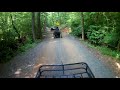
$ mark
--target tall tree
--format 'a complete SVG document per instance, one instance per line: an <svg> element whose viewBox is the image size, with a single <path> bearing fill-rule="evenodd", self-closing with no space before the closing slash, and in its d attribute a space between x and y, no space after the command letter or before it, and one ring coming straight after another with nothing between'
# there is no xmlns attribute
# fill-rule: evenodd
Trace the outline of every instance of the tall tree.
<svg viewBox="0 0 120 90"><path fill-rule="evenodd" d="M38 35L41 40L42 38L42 33L41 28L40 24L41 26L40 17L40 12L38 12L37 19L38 29L39 35Z"/></svg>
<svg viewBox="0 0 120 90"><path fill-rule="evenodd" d="M84 40L84 19L83 12L79 13L81 14L81 19L82 31L82 40Z"/></svg>
<svg viewBox="0 0 120 90"><path fill-rule="evenodd" d="M32 29L33 41L35 41L35 31L34 33L35 29L35 14L36 13L32 12Z"/></svg>
<svg viewBox="0 0 120 90"><path fill-rule="evenodd" d="M47 13L45 13L44 22L44 32L46 30L47 18Z"/></svg>
<svg viewBox="0 0 120 90"><path fill-rule="evenodd" d="M20 39L20 32L19 34L18 30L15 25L14 22L12 14L10 14L11 19L13 28L18 35L18 39Z"/></svg>

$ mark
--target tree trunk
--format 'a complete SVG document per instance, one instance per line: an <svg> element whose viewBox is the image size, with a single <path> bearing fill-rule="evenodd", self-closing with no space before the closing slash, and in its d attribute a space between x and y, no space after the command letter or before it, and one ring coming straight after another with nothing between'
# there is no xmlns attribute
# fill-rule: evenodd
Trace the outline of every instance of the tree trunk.
<svg viewBox="0 0 120 90"><path fill-rule="evenodd" d="M58 11L58 18L57 22L61 23L60 11L59 13Z"/></svg>
<svg viewBox="0 0 120 90"><path fill-rule="evenodd" d="M82 40L84 40L84 19L83 12L81 12L81 18L82 30Z"/></svg>
<svg viewBox="0 0 120 90"><path fill-rule="evenodd" d="M38 26L38 31L39 35L38 35L41 40L42 38L42 33L40 23L41 25L40 20L40 12L38 12L37 18L38 24L37 22Z"/></svg>
<svg viewBox="0 0 120 90"><path fill-rule="evenodd" d="M18 35L18 39L22 38L20 36L20 32L19 34L18 30L15 25L13 19L12 15L10 14L11 19L13 28Z"/></svg>
<svg viewBox="0 0 120 90"><path fill-rule="evenodd" d="M47 16L45 15L44 27L44 31L46 31L46 27L47 21Z"/></svg>
<svg viewBox="0 0 120 90"><path fill-rule="evenodd" d="M35 41L35 14L36 13L32 12L32 29L33 41Z"/></svg>
<svg viewBox="0 0 120 90"><path fill-rule="evenodd" d="M52 12L52 25L54 25L54 17L53 19L54 16Z"/></svg>
<svg viewBox="0 0 120 90"><path fill-rule="evenodd" d="M120 51L120 41L119 39L117 47L117 51Z"/></svg>

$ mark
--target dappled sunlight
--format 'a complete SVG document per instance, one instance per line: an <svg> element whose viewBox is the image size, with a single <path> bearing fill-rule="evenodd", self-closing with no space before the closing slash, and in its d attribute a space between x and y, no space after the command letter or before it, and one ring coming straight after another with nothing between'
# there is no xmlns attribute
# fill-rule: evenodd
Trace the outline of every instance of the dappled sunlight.
<svg viewBox="0 0 120 90"><path fill-rule="evenodd" d="M34 64L30 64L24 67L26 68L24 69L32 67L33 65L34 67Z"/></svg>
<svg viewBox="0 0 120 90"><path fill-rule="evenodd" d="M53 41L54 43L59 41Z"/></svg>
<svg viewBox="0 0 120 90"><path fill-rule="evenodd" d="M42 59L45 59L45 57L42 57Z"/></svg>
<svg viewBox="0 0 120 90"><path fill-rule="evenodd" d="M48 43L52 44L50 43L55 43L59 41L52 41Z"/></svg>
<svg viewBox="0 0 120 90"><path fill-rule="evenodd" d="M37 64L39 65L35 65L34 68L38 68L44 64Z"/></svg>
<svg viewBox="0 0 120 90"><path fill-rule="evenodd" d="M29 76L25 76L25 78L31 78Z"/></svg>
<svg viewBox="0 0 120 90"><path fill-rule="evenodd" d="M28 67L32 66L34 65L28 65Z"/></svg>
<svg viewBox="0 0 120 90"><path fill-rule="evenodd" d="M119 69L120 69L120 64L116 62L115 64L116 64Z"/></svg>
<svg viewBox="0 0 120 90"><path fill-rule="evenodd" d="M54 37L50 37L53 39L54 39Z"/></svg>
<svg viewBox="0 0 120 90"><path fill-rule="evenodd" d="M44 67L47 68L49 68L49 66Z"/></svg>
<svg viewBox="0 0 120 90"><path fill-rule="evenodd" d="M120 78L120 77L116 76L115 78Z"/></svg>
<svg viewBox="0 0 120 90"><path fill-rule="evenodd" d="M17 75L21 73L21 69L17 69L17 71L13 74Z"/></svg>
<svg viewBox="0 0 120 90"><path fill-rule="evenodd" d="M34 76L36 76L37 72L36 73L35 71Z"/></svg>

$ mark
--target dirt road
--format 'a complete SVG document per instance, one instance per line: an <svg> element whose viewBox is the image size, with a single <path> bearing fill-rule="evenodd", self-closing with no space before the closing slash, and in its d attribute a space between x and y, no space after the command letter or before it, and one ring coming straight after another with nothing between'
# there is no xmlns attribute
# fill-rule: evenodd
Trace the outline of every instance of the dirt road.
<svg viewBox="0 0 120 90"><path fill-rule="evenodd" d="M53 39L52 36L51 32L49 32L49 36L42 42L38 44L35 48L31 49L26 52L16 56L9 62L5 64L1 64L0 67L0 78L34 78L39 67L40 66L44 64L61 64L61 60L64 64L70 63L85 62L89 65L89 66L94 74L96 78L111 78L115 77L115 75L109 67L100 60L88 49L78 40L73 37L68 35L64 33L63 34L63 38Z"/></svg>

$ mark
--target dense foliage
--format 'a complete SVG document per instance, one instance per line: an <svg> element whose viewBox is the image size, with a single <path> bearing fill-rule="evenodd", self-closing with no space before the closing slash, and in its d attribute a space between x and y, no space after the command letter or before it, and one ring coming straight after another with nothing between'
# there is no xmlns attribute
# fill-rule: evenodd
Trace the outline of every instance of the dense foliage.
<svg viewBox="0 0 120 90"><path fill-rule="evenodd" d="M85 35L86 39L90 40L88 41L94 44L95 45L104 45L113 49L115 49L119 51L120 49L120 29L119 31L120 27L120 17L119 19L120 13L118 12L84 12L84 25ZM71 23L72 33L77 36L81 35L81 29L80 16L79 12L75 12L77 13L74 13L74 18L76 15L76 17Z"/></svg>
<svg viewBox="0 0 120 90"><path fill-rule="evenodd" d="M22 46L28 43L33 43L32 26L32 13L30 12L1 12L0 15L0 62L4 60L7 60L11 58L11 56L13 56L16 51ZM38 34L37 19L37 13L35 13L35 26L33 27L35 27L34 31L35 29L35 35L37 39L39 32ZM41 12L40 15L41 13L40 22L42 31L43 31L44 25L43 26L44 22L44 14L46 13Z"/></svg>
<svg viewBox="0 0 120 90"><path fill-rule="evenodd" d="M120 13L118 12L82 12L83 16L82 18L81 16L81 12L1 12L0 15L0 61L9 59L14 53L16 51L22 46L23 46L28 43L32 43L37 39L42 39L42 34L46 29L46 27L50 27L48 28L59 26L60 29L67 27L71 28L71 34L76 36L82 38L83 33L82 33L84 30L84 34L85 40L87 40L94 45L105 46L114 50L120 51Z"/></svg>
<svg viewBox="0 0 120 90"><path fill-rule="evenodd" d="M120 51L120 20L119 16L120 18L120 13L118 12L63 12L59 13L61 12L58 12L54 13L50 13L49 17L50 17L48 21L49 21L50 26L55 26L54 23L55 21L59 20L60 23L62 20L62 24L61 22L60 27L62 26L66 26L71 28L72 31L71 34L78 37L82 38L83 34L85 39L85 40L89 41L91 43L96 46L100 46L112 49L112 50L116 50L117 52ZM81 13L83 13L83 17L81 17ZM84 30L84 34L82 33ZM81 24L84 23L84 25Z"/></svg>

